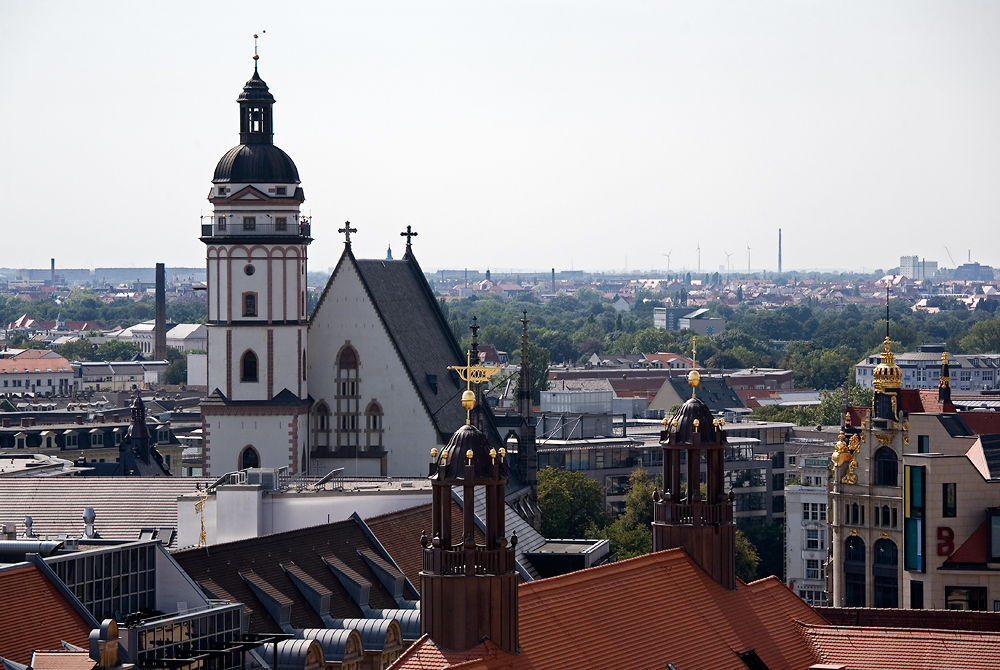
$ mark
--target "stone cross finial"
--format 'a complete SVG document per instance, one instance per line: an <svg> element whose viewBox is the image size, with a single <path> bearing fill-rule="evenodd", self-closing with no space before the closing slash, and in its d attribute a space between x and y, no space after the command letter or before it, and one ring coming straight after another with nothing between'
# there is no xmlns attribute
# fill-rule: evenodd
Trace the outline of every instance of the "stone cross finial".
<svg viewBox="0 0 1000 670"><path fill-rule="evenodd" d="M350 222L346 220L344 228L337 229L339 233L345 234L345 242L347 246L351 245L350 235L357 232L357 228L352 228Z"/></svg>
<svg viewBox="0 0 1000 670"><path fill-rule="evenodd" d="M417 232L413 232L411 227L412 226L408 225L405 232L401 232L399 236L407 238L407 248L411 247L411 238L417 236L418 234Z"/></svg>

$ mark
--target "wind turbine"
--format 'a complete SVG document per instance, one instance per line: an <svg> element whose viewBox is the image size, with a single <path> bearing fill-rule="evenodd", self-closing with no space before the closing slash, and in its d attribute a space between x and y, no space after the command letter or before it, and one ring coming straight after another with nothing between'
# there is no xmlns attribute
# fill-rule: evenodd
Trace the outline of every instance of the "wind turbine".
<svg viewBox="0 0 1000 670"><path fill-rule="evenodd" d="M698 242L697 251L698 264L697 266L698 270L698 274L701 274L700 261L700 241Z"/></svg>
<svg viewBox="0 0 1000 670"><path fill-rule="evenodd" d="M727 275L731 273L730 258L733 254L729 252L724 251L725 254L727 259L726 265L727 271Z"/></svg>
<svg viewBox="0 0 1000 670"><path fill-rule="evenodd" d="M667 270L668 274L670 271L670 256L672 253L672 249L671 252L665 253L667 254L661 254L667 257L667 261L668 265Z"/></svg>
<svg viewBox="0 0 1000 670"><path fill-rule="evenodd" d="M750 256L751 248L747 242L747 248L748 268L748 273L749 275L751 271L750 268Z"/></svg>

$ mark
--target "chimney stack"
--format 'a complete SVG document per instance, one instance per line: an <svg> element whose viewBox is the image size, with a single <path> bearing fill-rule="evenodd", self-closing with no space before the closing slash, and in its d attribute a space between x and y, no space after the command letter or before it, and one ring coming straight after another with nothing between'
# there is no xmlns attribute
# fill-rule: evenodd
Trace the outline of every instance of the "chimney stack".
<svg viewBox="0 0 1000 670"><path fill-rule="evenodd" d="M167 360L166 341L165 289L165 267L163 263L157 263L155 267L155 316L154 339L154 356L156 360Z"/></svg>
<svg viewBox="0 0 1000 670"><path fill-rule="evenodd" d="M85 528L84 537L91 539L100 538L100 535L96 531L95 525L96 513L93 508L88 507L84 511L83 516L83 520L85 524Z"/></svg>
<svg viewBox="0 0 1000 670"><path fill-rule="evenodd" d="M55 268L55 260L53 257L50 261L50 273L51 283L54 287L56 283Z"/></svg>
<svg viewBox="0 0 1000 670"><path fill-rule="evenodd" d="M553 268L551 269L551 273L552 293L555 294L556 292L556 288L555 269Z"/></svg>

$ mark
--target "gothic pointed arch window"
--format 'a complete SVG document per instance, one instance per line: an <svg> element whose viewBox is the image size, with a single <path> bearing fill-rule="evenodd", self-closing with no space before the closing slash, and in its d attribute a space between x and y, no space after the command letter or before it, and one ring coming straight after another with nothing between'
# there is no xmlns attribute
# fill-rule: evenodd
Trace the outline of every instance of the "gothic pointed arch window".
<svg viewBox="0 0 1000 670"><path fill-rule="evenodd" d="M336 447L358 447L361 443L360 378L359 374L360 366L358 354L348 340L338 353L337 358L337 383L335 399L336 406L334 415L336 440Z"/></svg>
<svg viewBox="0 0 1000 670"><path fill-rule="evenodd" d="M241 382L258 382L258 359L256 354L252 350L248 350L242 355L240 366L240 378Z"/></svg>
<svg viewBox="0 0 1000 670"><path fill-rule="evenodd" d="M383 412L379 403L373 399L368 404L365 411L365 419L366 449L378 451L382 449L383 443Z"/></svg>
<svg viewBox="0 0 1000 670"><path fill-rule="evenodd" d="M845 579L845 607L865 607L866 591L865 544L860 537L852 536L847 538L845 545L844 569Z"/></svg>
<svg viewBox="0 0 1000 670"><path fill-rule="evenodd" d="M314 414L314 439L313 443L317 449L328 449L331 445L332 423L332 415L329 407L325 401L321 401L316 407Z"/></svg>
<svg viewBox="0 0 1000 670"><path fill-rule="evenodd" d="M251 445L247 445L241 452L239 462L239 469L244 470L250 468L256 468L260 467L260 459L259 454L255 448Z"/></svg>
<svg viewBox="0 0 1000 670"><path fill-rule="evenodd" d="M895 452L889 447L882 447L875 452L873 459L874 461L874 485L897 487L898 459Z"/></svg>
<svg viewBox="0 0 1000 670"><path fill-rule="evenodd" d="M873 563L872 567L873 583L873 606L879 608L898 608L898 551L896 545L891 539L884 538L876 541L873 547Z"/></svg>

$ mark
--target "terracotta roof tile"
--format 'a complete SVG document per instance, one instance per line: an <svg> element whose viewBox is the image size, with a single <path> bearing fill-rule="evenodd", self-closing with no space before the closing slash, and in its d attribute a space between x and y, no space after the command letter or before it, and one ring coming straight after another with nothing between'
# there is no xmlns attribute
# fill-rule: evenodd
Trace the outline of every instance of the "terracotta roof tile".
<svg viewBox="0 0 1000 670"><path fill-rule="evenodd" d="M89 644L90 625L70 604L35 564L0 571L0 656L22 664L30 664L33 650L59 648L61 639L84 648Z"/></svg>
<svg viewBox="0 0 1000 670"><path fill-rule="evenodd" d="M420 543L421 532L431 532L431 503L425 504L367 519L366 524L414 587L419 590L420 584L419 574L422 568L422 549ZM462 528L462 510L454 500L451 503L452 528ZM485 543L485 537L477 525L475 532L476 541L481 544Z"/></svg>
<svg viewBox="0 0 1000 670"><path fill-rule="evenodd" d="M774 577L738 587L735 592L724 589L693 563L684 550L674 549L519 585L520 655L495 659L498 664L460 667L507 667L517 669L568 668L663 668L669 662L680 668L711 668L715 670L747 670L738 653L754 649L771 670L806 668L816 661L796 629L796 620L819 626L827 622ZM428 639L397 663L394 668L455 667ZM421 664L432 658L436 664Z"/></svg>
<svg viewBox="0 0 1000 670"><path fill-rule="evenodd" d="M969 412L962 412L959 414L975 435L981 435L996 434L1000 433L1000 413L994 412L971 411Z"/></svg>
<svg viewBox="0 0 1000 670"><path fill-rule="evenodd" d="M876 627L841 627L803 624L798 627L802 636L810 645L818 659L826 663L844 664L851 670L869 670L933 668L937 670L994 670L1000 667L1000 633Z"/></svg>
<svg viewBox="0 0 1000 670"><path fill-rule="evenodd" d="M91 670L97 664L89 656L89 651L69 651L61 649L58 650L35 651L32 656L31 664L32 670Z"/></svg>

